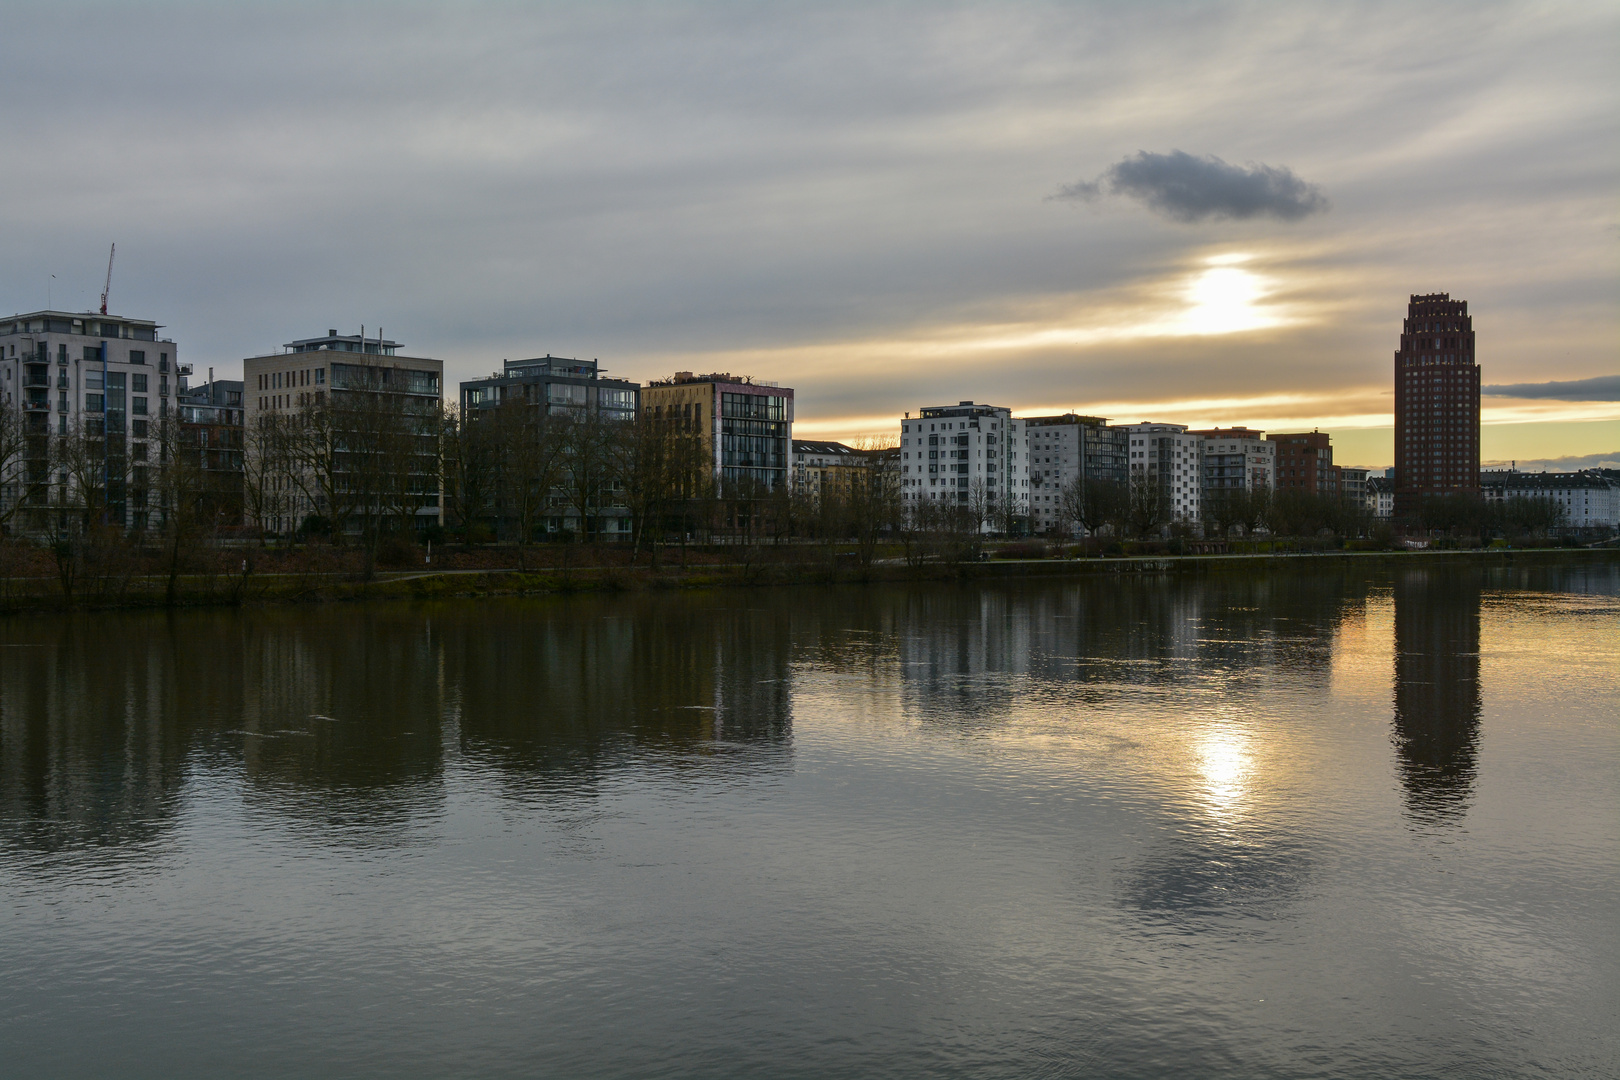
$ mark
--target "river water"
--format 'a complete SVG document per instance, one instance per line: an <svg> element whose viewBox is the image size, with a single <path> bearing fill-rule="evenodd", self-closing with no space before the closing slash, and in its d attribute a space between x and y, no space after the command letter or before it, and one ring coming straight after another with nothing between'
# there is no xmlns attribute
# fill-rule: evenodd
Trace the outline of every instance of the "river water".
<svg viewBox="0 0 1620 1080"><path fill-rule="evenodd" d="M1615 1076L1620 1063L1620 573L1613 567L1345 572L789 590L0 620L0 1071L8 1076L1111 1077Z"/></svg>

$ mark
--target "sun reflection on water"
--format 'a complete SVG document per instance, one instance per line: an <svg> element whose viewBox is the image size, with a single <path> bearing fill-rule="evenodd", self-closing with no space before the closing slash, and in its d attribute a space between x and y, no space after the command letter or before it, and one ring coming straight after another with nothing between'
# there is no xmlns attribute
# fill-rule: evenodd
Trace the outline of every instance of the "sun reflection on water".
<svg viewBox="0 0 1620 1080"><path fill-rule="evenodd" d="M1237 817L1246 806L1253 770L1253 762L1245 734L1221 725L1207 730L1198 741L1195 748L1197 767L1203 788L1203 800L1212 815L1221 821Z"/></svg>

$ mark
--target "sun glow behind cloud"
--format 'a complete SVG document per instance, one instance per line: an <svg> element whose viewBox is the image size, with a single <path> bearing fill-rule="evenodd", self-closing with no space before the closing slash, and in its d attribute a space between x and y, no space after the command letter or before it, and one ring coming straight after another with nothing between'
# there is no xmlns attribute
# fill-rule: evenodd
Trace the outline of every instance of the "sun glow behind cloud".
<svg viewBox="0 0 1620 1080"><path fill-rule="evenodd" d="M865 360L891 367L895 365L935 368L942 362L969 363L1001 353L1056 348L1084 348L1143 340L1226 336L1304 324L1305 316L1296 306L1276 298L1283 291L1277 272L1241 265L1257 258L1244 252L1209 256L1118 289L1049 300L1007 320L949 324L896 337L818 343L784 348L741 349L692 357L672 356L670 362L748 366L813 373L819 370L847 370L851 363Z"/></svg>

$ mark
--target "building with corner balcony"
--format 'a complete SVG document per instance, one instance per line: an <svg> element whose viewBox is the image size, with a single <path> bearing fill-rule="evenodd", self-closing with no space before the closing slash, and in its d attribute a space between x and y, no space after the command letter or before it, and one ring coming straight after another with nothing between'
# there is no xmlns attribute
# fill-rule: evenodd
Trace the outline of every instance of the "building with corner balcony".
<svg viewBox="0 0 1620 1080"><path fill-rule="evenodd" d="M727 373L696 374L685 370L667 379L650 381L641 392L643 415L667 422L679 431L699 437L723 492L751 495L786 490L790 482L794 390L773 383Z"/></svg>
<svg viewBox="0 0 1620 1080"><path fill-rule="evenodd" d="M1217 428L1189 432L1203 439L1204 467L1203 490L1206 497L1212 493L1241 491L1253 493L1273 490L1276 482L1276 444L1267 441L1263 432L1243 427L1225 429Z"/></svg>
<svg viewBox="0 0 1620 1080"><path fill-rule="evenodd" d="M631 423L639 413L641 386L635 381L607 377L598 360L547 356L503 362L502 370L487 377L460 383L460 404L462 421L475 424L487 421L501 410L520 409L525 422L542 425L590 421ZM633 532L630 511L623 501L623 478L584 472L583 487L561 483L548 495L543 527L547 535L583 535L605 540L628 540ZM510 527L514 519L498 498L493 498L486 512L500 528ZM571 458L568 473L572 478L575 458ZM594 461L584 468L599 471Z"/></svg>
<svg viewBox="0 0 1620 1080"><path fill-rule="evenodd" d="M1128 477L1128 435L1124 429L1110 426L1105 418L1067 414L1023 417L1029 464L1029 514L1031 531L1041 533L1078 527L1076 522L1065 520L1063 493L1072 485L1110 482L1124 484Z"/></svg>
<svg viewBox="0 0 1620 1080"><path fill-rule="evenodd" d="M157 460L157 425L171 415L173 395L185 386L189 368L179 365L176 342L159 335L162 326L154 321L122 316L42 310L0 319L0 404L17 410L25 435L25 453L0 480L0 499L9 508L22 504L12 518L12 528L37 532L68 526L90 506L97 524L139 531L152 523L152 463Z"/></svg>
<svg viewBox="0 0 1620 1080"><path fill-rule="evenodd" d="M215 531L241 527L244 516L244 417L243 384L240 380L216 380L210 367L206 383L179 391L176 397L175 454L188 467L197 486L198 523Z"/></svg>
<svg viewBox="0 0 1620 1080"><path fill-rule="evenodd" d="M954 406L922 407L915 417L907 412L900 425L900 493L906 505L954 505L982 511L981 528L992 532L1000 524L1021 522L1028 515L1029 475L1024 421L1014 418L1008 408L963 401Z"/></svg>
<svg viewBox="0 0 1620 1080"><path fill-rule="evenodd" d="M1204 439L1183 425L1144 422L1125 426L1132 486L1157 485L1165 520L1190 524L1199 520L1202 513Z"/></svg>

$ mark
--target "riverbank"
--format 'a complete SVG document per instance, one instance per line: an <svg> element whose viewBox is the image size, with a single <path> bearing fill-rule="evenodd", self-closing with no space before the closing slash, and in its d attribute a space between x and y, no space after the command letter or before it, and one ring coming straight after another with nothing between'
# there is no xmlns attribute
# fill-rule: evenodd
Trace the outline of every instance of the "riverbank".
<svg viewBox="0 0 1620 1080"><path fill-rule="evenodd" d="M882 559L864 569L837 553L830 559L788 558L782 549L763 548L738 561L686 566L584 566L538 569L463 569L380 571L368 580L355 573L323 571L181 575L171 583L167 575L140 575L83 584L68 598L60 581L42 576L0 580L0 614L70 610L101 610L529 596L576 593L914 582L950 582L1019 578L1113 575L1209 575L1240 572L1309 570L1324 573L1398 567L1620 565L1620 548L1572 548L1123 556L1087 558L1000 559L954 563L928 562L912 565L901 559Z"/></svg>

